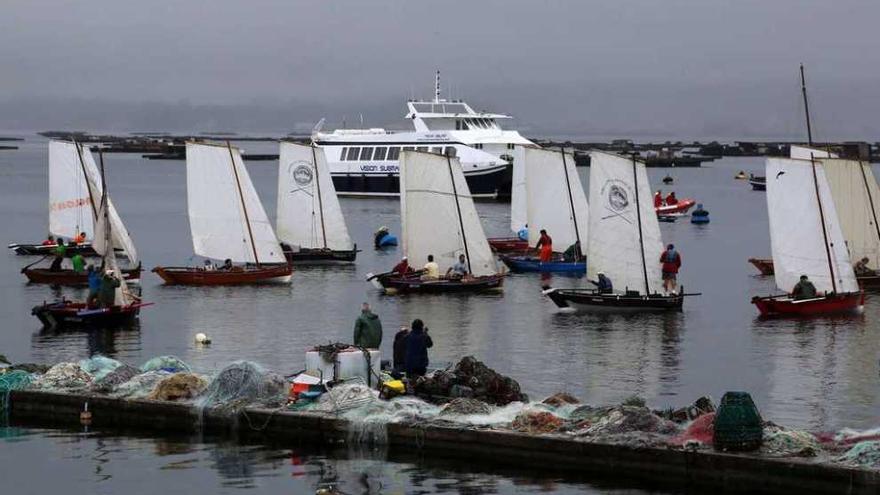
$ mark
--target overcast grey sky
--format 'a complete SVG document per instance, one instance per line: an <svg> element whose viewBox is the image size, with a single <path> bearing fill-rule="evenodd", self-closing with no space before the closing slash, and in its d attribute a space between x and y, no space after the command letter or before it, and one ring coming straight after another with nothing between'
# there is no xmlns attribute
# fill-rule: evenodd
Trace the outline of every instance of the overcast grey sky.
<svg viewBox="0 0 880 495"><path fill-rule="evenodd" d="M439 1L147 0L5 0L0 9L0 129L203 130L242 130L276 132L305 129L323 116L333 125L345 118L353 125L363 113L366 125L403 125L404 100L412 94L429 97L434 69L441 69L445 90L477 107L514 114L516 126L533 135L596 135L668 138L737 137L798 137L803 132L797 66L805 62L818 138L880 139L877 122L880 115L880 1L745 0L741 1Z"/></svg>

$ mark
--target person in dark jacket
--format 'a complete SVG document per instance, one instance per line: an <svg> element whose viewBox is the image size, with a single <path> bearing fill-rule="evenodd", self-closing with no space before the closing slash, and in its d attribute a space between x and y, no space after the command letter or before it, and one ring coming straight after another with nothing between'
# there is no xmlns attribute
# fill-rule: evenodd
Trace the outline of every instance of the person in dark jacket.
<svg viewBox="0 0 880 495"><path fill-rule="evenodd" d="M609 294L613 292L613 288L612 281L602 272L597 272L597 281L589 281L597 286L598 292L601 294Z"/></svg>
<svg viewBox="0 0 880 495"><path fill-rule="evenodd" d="M382 327L381 322L378 316L372 312L369 304L364 301L360 315L356 320L354 328L354 345L360 347L371 349L379 349L382 339Z"/></svg>
<svg viewBox="0 0 880 495"><path fill-rule="evenodd" d="M420 319L416 319L412 323L410 332L406 340L406 344L405 367L408 379L426 375L429 362L427 349L433 347L433 342L431 338L428 334L428 330Z"/></svg>
<svg viewBox="0 0 880 495"><path fill-rule="evenodd" d="M405 326L401 326L400 330L395 334L393 344L393 370L397 373L403 373L405 370L407 344L407 340L410 330Z"/></svg>
<svg viewBox="0 0 880 495"><path fill-rule="evenodd" d="M799 281L792 290L791 297L795 300L813 299L817 297L817 291L812 282L808 279L807 275L801 275Z"/></svg>
<svg viewBox="0 0 880 495"><path fill-rule="evenodd" d="M105 308L109 308L115 305L116 288L120 287L121 283L112 270L107 270L101 279L99 293L99 302L101 307Z"/></svg>

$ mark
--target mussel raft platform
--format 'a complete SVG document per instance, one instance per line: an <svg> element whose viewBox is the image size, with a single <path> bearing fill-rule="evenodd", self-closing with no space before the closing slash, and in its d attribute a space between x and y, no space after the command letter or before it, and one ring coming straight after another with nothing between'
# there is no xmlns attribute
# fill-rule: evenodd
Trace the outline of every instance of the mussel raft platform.
<svg viewBox="0 0 880 495"><path fill-rule="evenodd" d="M552 435L540 436L513 432L459 428L411 423L389 423L385 425L385 443L388 449L414 450L426 454L463 460L484 461L491 458L493 464L552 473L575 473L580 476L612 477L631 483L645 483L662 488L678 489L711 488L735 492L880 494L880 472L811 462L807 460L777 459L739 454L590 443ZM91 414L91 427L101 429L150 430L168 432L197 432L261 436L272 441L332 445L358 442L358 430L352 422L326 413L284 411L247 407L231 415L226 412L199 409L188 404L146 400L133 400L39 391L12 391L8 403L11 423L37 426L67 426L80 424L80 415L87 403Z"/></svg>

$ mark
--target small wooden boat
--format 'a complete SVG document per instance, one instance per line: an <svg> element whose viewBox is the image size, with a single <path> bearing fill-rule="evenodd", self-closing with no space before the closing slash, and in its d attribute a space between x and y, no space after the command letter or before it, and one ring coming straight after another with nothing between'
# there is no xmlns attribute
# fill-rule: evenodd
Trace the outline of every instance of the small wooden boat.
<svg viewBox="0 0 880 495"><path fill-rule="evenodd" d="M25 244L11 243L7 247L17 255L30 256L53 256L57 245ZM94 250L89 242L66 247L66 256L70 257L75 254L79 254L86 257L94 257L99 256Z"/></svg>
<svg viewBox="0 0 880 495"><path fill-rule="evenodd" d="M282 140L280 144L276 231L288 263L296 264L341 264L355 262L357 250L350 237L332 179L330 175L323 149Z"/></svg>
<svg viewBox="0 0 880 495"><path fill-rule="evenodd" d="M367 278L388 293L449 293L478 292L502 289L504 275L497 270L496 263L484 233L460 164L456 158L417 151L402 151L400 157L400 206L405 256L411 260L426 260L430 254L443 274L463 257L467 267L468 276L457 278L424 279L417 273L403 275L387 273Z"/></svg>
<svg viewBox="0 0 880 495"><path fill-rule="evenodd" d="M657 218L659 222L668 223L673 223L678 220L677 219L681 217L681 215L671 214L669 215L659 214L658 213Z"/></svg>
<svg viewBox="0 0 880 495"><path fill-rule="evenodd" d="M760 271L761 275L767 276L775 274L774 273L773 259L760 258L749 258L748 261Z"/></svg>
<svg viewBox="0 0 880 495"><path fill-rule="evenodd" d="M548 287L542 293L560 308L595 311L681 311L684 297L699 294L664 293L658 258L663 249L658 217L651 202L651 190L644 164L633 158L598 151L591 153L590 186L590 215L587 257L589 261L587 268L589 280L596 280L600 271L613 282L618 291L603 292L593 289L565 289Z"/></svg>
<svg viewBox="0 0 880 495"><path fill-rule="evenodd" d="M177 285L212 286L269 283L286 283L290 281L292 273L292 266L286 264L251 266L236 266L229 270L206 270L202 268L190 267L156 267L151 271L158 275L166 284Z"/></svg>
<svg viewBox="0 0 880 495"><path fill-rule="evenodd" d="M683 301L686 294L674 294L670 295L658 294L641 295L636 291L620 294L603 294L591 289L558 289L552 288L542 292L560 308L571 308L579 310L600 311L682 311Z"/></svg>
<svg viewBox="0 0 880 495"><path fill-rule="evenodd" d="M63 300L58 302L46 303L32 308L32 315L36 316L42 323L44 327L53 329L75 327L100 328L123 326L130 323L138 317L141 308L152 305L152 303L135 302L127 305L117 305L107 308L91 308L84 303Z"/></svg>
<svg viewBox="0 0 880 495"><path fill-rule="evenodd" d="M81 273L77 273L70 269L55 271L45 268L31 268L27 267L22 269L22 273L27 277L29 283L40 284L46 284L66 286L88 286L88 276L85 272ZM134 268L121 270L125 280L131 282L139 281L142 270L140 263Z"/></svg>
<svg viewBox="0 0 880 495"><path fill-rule="evenodd" d="M586 274L586 260L576 261L565 261L561 259L544 262L537 258L532 256L518 256L500 255L499 258L514 272L564 273L575 274L582 276Z"/></svg>
<svg viewBox="0 0 880 495"><path fill-rule="evenodd" d="M753 190L762 191L766 191L766 177L751 175L748 180L748 181L751 186Z"/></svg>
<svg viewBox="0 0 880 495"><path fill-rule="evenodd" d="M666 175L662 180L663 183L669 185L667 184L672 184L674 181L673 177Z"/></svg>
<svg viewBox="0 0 880 495"><path fill-rule="evenodd" d="M675 204L667 205L665 204L655 208L656 213L659 215L679 214L684 214L697 203L693 199L687 198L679 200Z"/></svg>
<svg viewBox="0 0 880 495"><path fill-rule="evenodd" d="M741 171L735 175L735 179L738 180L744 180L748 179L748 177L744 171Z"/></svg>
<svg viewBox="0 0 880 495"><path fill-rule="evenodd" d="M529 244L527 240L520 239L519 237L508 237L504 238L492 238L486 239L492 251L499 253L526 252L529 248Z"/></svg>
<svg viewBox="0 0 880 495"><path fill-rule="evenodd" d="M242 160L240 150L227 143L222 145L199 142L186 142L188 215L195 254L212 259L241 263L229 269L219 269L200 267L156 267L152 270L168 284L207 286L271 283L290 283L292 267L285 258L281 247Z"/></svg>
<svg viewBox="0 0 880 495"><path fill-rule="evenodd" d="M859 312L864 307L864 292L855 292L854 293L832 294L811 299L795 300L787 295L781 295L761 297L753 297L752 302L758 309L761 317L810 316L817 316Z"/></svg>

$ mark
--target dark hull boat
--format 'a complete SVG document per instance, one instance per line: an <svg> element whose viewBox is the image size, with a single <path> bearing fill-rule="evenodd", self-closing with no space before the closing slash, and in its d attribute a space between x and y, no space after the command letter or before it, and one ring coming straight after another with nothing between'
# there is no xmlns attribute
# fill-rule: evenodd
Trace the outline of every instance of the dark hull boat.
<svg viewBox="0 0 880 495"><path fill-rule="evenodd" d="M445 279L447 278L424 280L418 276L410 276L402 277L397 275L376 277L376 280L388 294L401 293L469 293L502 290L504 276L503 274L457 279Z"/></svg>
<svg viewBox="0 0 880 495"><path fill-rule="evenodd" d="M864 306L864 292L833 294L815 298L800 300L793 300L789 295L782 295L762 297L754 297L751 302L757 307L762 317L787 317L832 315L859 312Z"/></svg>
<svg viewBox="0 0 880 495"><path fill-rule="evenodd" d="M753 176L749 178L749 183L754 190L761 191L766 191L766 177Z"/></svg>
<svg viewBox="0 0 880 495"><path fill-rule="evenodd" d="M589 311L613 311L617 312L624 311L681 311L684 298L682 294L665 295L659 294L653 294L646 296L637 293L617 294L600 294L597 290L585 289L554 289L545 290L544 294L548 297L560 308L570 308Z"/></svg>
<svg viewBox="0 0 880 495"><path fill-rule="evenodd" d="M40 255L49 256L53 255L57 245L25 244L21 244L14 243L7 245L16 255L38 256ZM88 257L95 257L99 256L94 250L90 243L84 243L73 246L66 246L66 256L70 257L77 253Z"/></svg>
<svg viewBox="0 0 880 495"><path fill-rule="evenodd" d="M21 271L28 279L29 283L58 285L69 286L88 286L88 275L85 273L77 273L69 269L55 271L45 268L25 268ZM142 269L140 265L135 268L122 270L125 281L134 281L139 280Z"/></svg>
<svg viewBox="0 0 880 495"><path fill-rule="evenodd" d="M759 270L762 275L767 276L774 274L774 269L773 260L769 259L749 258L748 261Z"/></svg>
<svg viewBox="0 0 880 495"><path fill-rule="evenodd" d="M586 274L586 261L574 261L552 260L544 263L537 258L529 256L516 256L500 255L500 259L514 272L566 273L571 274L576 274L581 276Z"/></svg>
<svg viewBox="0 0 880 495"><path fill-rule="evenodd" d="M499 253L524 252L530 248L527 240L523 240L517 237L510 237L508 238L491 238L487 240L492 251Z"/></svg>
<svg viewBox="0 0 880 495"><path fill-rule="evenodd" d="M345 264L355 262L358 250L356 249L348 250L310 249L301 249L296 252L285 250L284 255L288 262L295 265L298 264Z"/></svg>
<svg viewBox="0 0 880 495"><path fill-rule="evenodd" d="M104 328L129 324L137 318L141 307L151 305L142 303L135 303L124 306L114 306L107 308L89 308L86 304L63 300L59 302L51 303L45 303L32 309L32 314L40 320L46 328L68 328L72 327L81 328Z"/></svg>
<svg viewBox="0 0 880 495"><path fill-rule="evenodd" d="M201 268L189 267L157 267L151 270L164 280L166 284L177 285L211 286L238 285L268 283L283 283L289 281L292 273L292 267L286 263L279 265L268 265L241 267L236 267L231 270L205 270Z"/></svg>

